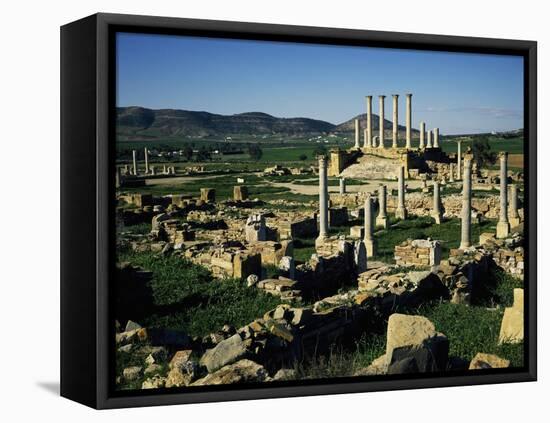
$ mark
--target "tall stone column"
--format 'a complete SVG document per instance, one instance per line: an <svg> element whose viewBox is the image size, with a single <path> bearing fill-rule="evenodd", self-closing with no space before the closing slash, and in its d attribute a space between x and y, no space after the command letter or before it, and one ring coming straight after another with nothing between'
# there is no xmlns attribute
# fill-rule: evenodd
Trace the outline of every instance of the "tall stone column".
<svg viewBox="0 0 550 423"><path fill-rule="evenodd" d="M466 158L464 162L463 188L462 199L462 213L461 238L460 249L465 250L471 246L471 189L472 163L470 158Z"/></svg>
<svg viewBox="0 0 550 423"><path fill-rule="evenodd" d="M398 204L395 213L396 218L401 219L407 219L407 211L405 205L405 184L404 177L405 167L401 165L398 172Z"/></svg>
<svg viewBox="0 0 550 423"><path fill-rule="evenodd" d="M399 95L395 94L393 96L392 94L393 100L393 120L392 141L392 148L395 148L394 149L398 147L398 99Z"/></svg>
<svg viewBox="0 0 550 423"><path fill-rule="evenodd" d="M319 225L319 235L316 242L323 243L328 236L328 191L327 168L327 159L324 155L319 158L319 218L320 216Z"/></svg>
<svg viewBox="0 0 550 423"><path fill-rule="evenodd" d="M146 172L144 173L149 174L149 165L148 154L148 150L146 146L144 149L145 171Z"/></svg>
<svg viewBox="0 0 550 423"><path fill-rule="evenodd" d="M369 148L372 147L372 135L373 137L372 130L372 96L366 96L367 111L366 118L366 123L367 137L365 143L367 144L364 146Z"/></svg>
<svg viewBox="0 0 550 423"><path fill-rule="evenodd" d="M435 148L439 148L439 128L434 128L433 131L433 147Z"/></svg>
<svg viewBox="0 0 550 423"><path fill-rule="evenodd" d="M507 172L507 152L501 152L499 156L500 160L500 209L499 220L497 224L497 229L496 234L497 238L505 238L509 236L510 232L510 224L508 220L507 210L508 208L508 203Z"/></svg>
<svg viewBox="0 0 550 423"><path fill-rule="evenodd" d="M434 181L433 188L433 209L431 214L437 224L441 224L442 218L441 206L440 195L440 190L439 183L438 181Z"/></svg>
<svg viewBox="0 0 550 423"><path fill-rule="evenodd" d="M137 175L137 154L136 150L134 150L132 151L133 163L133 175Z"/></svg>
<svg viewBox="0 0 550 423"><path fill-rule="evenodd" d="M363 137L364 141L363 146L364 148L368 148L369 146L367 142L368 136L368 132L366 128L365 128L363 132Z"/></svg>
<svg viewBox="0 0 550 423"><path fill-rule="evenodd" d="M457 143L457 179L460 180L461 178L462 157L461 154L461 143L460 139Z"/></svg>
<svg viewBox="0 0 550 423"><path fill-rule="evenodd" d="M510 184L510 200L509 217L510 227L513 228L517 227L520 223L520 217L518 211L518 188L517 184Z"/></svg>
<svg viewBox="0 0 550 423"><path fill-rule="evenodd" d="M339 193L341 194L345 194L346 192L346 186L345 177L344 179L343 177L339 179Z"/></svg>
<svg viewBox="0 0 550 423"><path fill-rule="evenodd" d="M360 124L359 119L355 119L354 124L355 122L355 143L354 147L355 149L359 149L360 147Z"/></svg>
<svg viewBox="0 0 550 423"><path fill-rule="evenodd" d="M115 179L115 188L120 188L122 179L121 170L121 168L117 166L116 168Z"/></svg>
<svg viewBox="0 0 550 423"><path fill-rule="evenodd" d="M369 193L365 201L364 212L364 242L367 253L367 258L375 256L375 248L373 234L373 228L372 221L373 223L372 206L372 199Z"/></svg>
<svg viewBox="0 0 550 423"><path fill-rule="evenodd" d="M379 143L378 147L380 148L384 148L384 103L385 95L380 95L379 98Z"/></svg>
<svg viewBox="0 0 550 423"><path fill-rule="evenodd" d="M379 197L379 211L378 215L376 219L376 226L380 226L387 230L388 225L387 210L387 190L386 185L381 185L378 191Z"/></svg>
<svg viewBox="0 0 550 423"><path fill-rule="evenodd" d="M426 148L432 148L432 132L433 131L429 130L427 132L427 139Z"/></svg>
<svg viewBox="0 0 550 423"><path fill-rule="evenodd" d="M411 135L412 113L412 94L406 94L406 148L409 149L411 148Z"/></svg>
<svg viewBox="0 0 550 423"><path fill-rule="evenodd" d="M425 147L425 122L420 122L420 134L419 149L424 149Z"/></svg>

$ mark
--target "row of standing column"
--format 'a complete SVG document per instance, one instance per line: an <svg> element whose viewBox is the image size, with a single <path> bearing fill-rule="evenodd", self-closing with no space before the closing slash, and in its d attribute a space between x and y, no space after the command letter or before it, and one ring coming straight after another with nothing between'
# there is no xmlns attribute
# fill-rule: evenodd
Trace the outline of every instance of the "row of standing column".
<svg viewBox="0 0 550 423"><path fill-rule="evenodd" d="M379 133L377 143L373 137L372 116L372 96L366 96L366 127L364 131L364 137L363 148L385 148L385 134L384 130L385 112L385 95L379 95ZM428 132L428 144L425 143L425 137L426 131L425 122L420 122L420 143L419 148L439 148L439 128L435 128ZM412 148L412 94L406 94L406 143L405 148L409 149ZM398 104L399 94L392 95L393 103L392 149L398 147L399 120L398 113ZM360 148L360 123L359 119L355 119L355 148ZM433 135L433 145L432 142L432 133Z"/></svg>
<svg viewBox="0 0 550 423"><path fill-rule="evenodd" d="M144 154L145 174L155 175L154 167L150 166L149 161L149 150L146 148L144 148ZM130 173L135 176L138 176L137 151L132 149L132 169ZM164 165L163 172L165 174L175 174L175 168L172 166L166 167L168 166Z"/></svg>

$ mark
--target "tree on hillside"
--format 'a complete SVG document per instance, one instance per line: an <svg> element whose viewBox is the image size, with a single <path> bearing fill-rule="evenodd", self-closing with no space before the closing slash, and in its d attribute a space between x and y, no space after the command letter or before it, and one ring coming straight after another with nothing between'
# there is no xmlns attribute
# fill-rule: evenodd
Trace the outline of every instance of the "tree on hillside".
<svg viewBox="0 0 550 423"><path fill-rule="evenodd" d="M326 156L328 155L327 148L323 145L319 145L314 149L313 154L315 157L322 156Z"/></svg>
<svg viewBox="0 0 550 423"><path fill-rule="evenodd" d="M307 155L305 154L301 154L299 157L300 160L303 161L307 160Z"/></svg>
<svg viewBox="0 0 550 423"><path fill-rule="evenodd" d="M191 160L193 156L193 150L191 146L189 145L185 145L185 146L183 149L183 156L187 161L191 161Z"/></svg>
<svg viewBox="0 0 550 423"><path fill-rule="evenodd" d="M210 161L211 159L211 154L208 148L204 146L201 146L197 154L196 161L199 162Z"/></svg>
<svg viewBox="0 0 550 423"><path fill-rule="evenodd" d="M473 148L472 148L474 159L477 165L478 169L485 166L494 164L496 162L497 156L495 152L491 150L488 138L483 136L473 140Z"/></svg>
<svg viewBox="0 0 550 423"><path fill-rule="evenodd" d="M258 160L262 157L263 153L263 152L259 144L249 144L248 149L248 153L249 155L252 160Z"/></svg>

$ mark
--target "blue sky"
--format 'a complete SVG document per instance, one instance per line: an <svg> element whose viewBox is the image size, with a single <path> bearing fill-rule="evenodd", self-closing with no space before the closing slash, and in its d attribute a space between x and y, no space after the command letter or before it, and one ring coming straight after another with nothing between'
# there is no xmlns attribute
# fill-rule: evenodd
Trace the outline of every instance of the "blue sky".
<svg viewBox="0 0 550 423"><path fill-rule="evenodd" d="M404 124L406 92L413 93L413 126L417 128L420 121L425 121L428 128L439 127L442 133L451 134L508 130L523 127L523 61L522 57L336 46L175 36L120 33L117 37L117 105L206 111L221 114L232 114L255 111L265 112L278 117L306 117L325 120L337 125L365 111L365 95L373 95L373 112L378 113L378 94L386 95L385 118L392 119L392 94L400 94L399 104L400 124Z"/></svg>

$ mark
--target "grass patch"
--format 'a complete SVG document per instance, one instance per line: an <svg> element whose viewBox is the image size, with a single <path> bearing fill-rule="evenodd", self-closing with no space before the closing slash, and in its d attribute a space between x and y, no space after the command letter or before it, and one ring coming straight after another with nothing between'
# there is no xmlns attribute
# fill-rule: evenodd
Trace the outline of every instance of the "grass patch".
<svg viewBox="0 0 550 423"><path fill-rule="evenodd" d="M458 248L460 242L461 222L459 218L454 218L446 220L440 225L436 225L431 217L411 217L404 220L398 221L393 217L390 218L390 228L383 230L378 230L374 235L377 245L376 255L374 259L392 263L394 255L394 247L399 244L408 239L425 239L429 237L435 239L443 241L442 246L442 253L443 257L448 257L449 250L453 248ZM488 220L477 224L472 224L472 240L478 239L481 233L496 229L496 222L492 220Z"/></svg>
<svg viewBox="0 0 550 423"><path fill-rule="evenodd" d="M510 360L512 366L517 367L523 366L523 344L510 344L498 345L498 339L504 308L490 309L477 306L469 306L461 304L453 304L445 302L421 306L415 313L426 317L433 322L437 330L443 333L449 338L450 344L449 355L459 357L466 360L471 361L478 352L491 353Z"/></svg>
<svg viewBox="0 0 550 423"><path fill-rule="evenodd" d="M243 326L281 303L278 298L246 286L246 282L234 279L215 280L207 269L175 256L164 257L146 253L126 252L118 254L119 261L129 261L132 265L142 267L153 272L153 277L150 283L153 293L154 302L158 311L144 320L143 325L150 327L157 327L181 330L192 336L202 336L218 330L226 323L237 327ZM166 305L166 312L162 309Z"/></svg>
<svg viewBox="0 0 550 423"><path fill-rule="evenodd" d="M368 335L364 334L351 348L345 348L341 346L332 346L327 354L323 354L316 356L295 364L296 375L297 379L315 379L353 376L357 370L367 367L373 360L385 353L386 343L386 339L385 335L372 334Z"/></svg>

